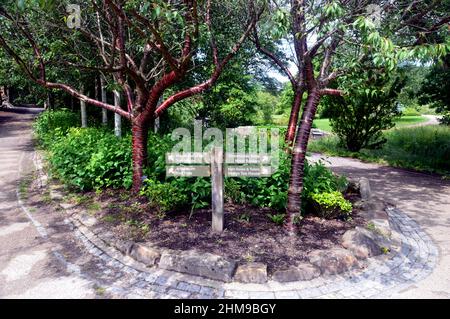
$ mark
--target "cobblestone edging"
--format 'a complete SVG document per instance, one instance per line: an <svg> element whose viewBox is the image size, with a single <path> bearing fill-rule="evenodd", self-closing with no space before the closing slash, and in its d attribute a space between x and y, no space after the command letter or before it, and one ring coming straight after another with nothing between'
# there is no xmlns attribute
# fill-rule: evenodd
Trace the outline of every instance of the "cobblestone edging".
<svg viewBox="0 0 450 319"><path fill-rule="evenodd" d="M393 206L385 210L389 215L389 222L394 230L398 232L401 242L400 250L393 256L383 255L365 260L366 265L365 269L355 269L339 275L326 275L307 281L302 281L283 283L272 281L262 284L227 283L155 268L150 268L121 253L106 242L97 234L84 224L76 214L70 214L70 208L66 208L69 214L65 221L71 228L90 253L102 260L109 267L109 271L114 271L128 274L127 280L119 281L106 290L122 298L268 298L385 298L405 289L428 276L436 265L438 258L438 250L430 238L420 227L416 222ZM36 157L36 167L43 167ZM41 171L39 175L44 176Z"/></svg>

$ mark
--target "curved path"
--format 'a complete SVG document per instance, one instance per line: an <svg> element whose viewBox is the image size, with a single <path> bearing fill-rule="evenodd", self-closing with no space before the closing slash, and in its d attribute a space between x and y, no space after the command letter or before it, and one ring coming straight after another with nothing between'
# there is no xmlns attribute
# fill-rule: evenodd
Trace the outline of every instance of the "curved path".
<svg viewBox="0 0 450 319"><path fill-rule="evenodd" d="M355 178L366 177L370 180L373 193L399 208L418 223L430 236L439 249L439 261L432 274L424 280L397 294L398 298L450 298L450 180L444 180L438 176L421 173L370 163L365 163L358 160L348 158L330 157L318 154L314 154L310 159L315 160L322 159L327 166L337 173Z"/></svg>
<svg viewBox="0 0 450 319"><path fill-rule="evenodd" d="M150 270L143 272L123 263L97 245L90 235L76 228L58 212L45 212L25 207L21 201L20 179L32 170L34 153L31 141L31 122L37 110L17 108L0 112L0 298L212 298L216 297L245 298L299 298L388 297L397 296L402 297L449 298L450 206L450 184L435 177L344 159L330 159L331 165L336 171L354 176L366 176L372 181L375 193L390 199L401 209L409 214L410 218L399 211L391 210L392 223L407 235L400 255L388 262L372 261L366 270L335 277L321 278L308 282L288 284L284 285L271 282L265 285L226 284L171 272ZM431 240L410 217L418 221L439 246L439 255Z"/></svg>

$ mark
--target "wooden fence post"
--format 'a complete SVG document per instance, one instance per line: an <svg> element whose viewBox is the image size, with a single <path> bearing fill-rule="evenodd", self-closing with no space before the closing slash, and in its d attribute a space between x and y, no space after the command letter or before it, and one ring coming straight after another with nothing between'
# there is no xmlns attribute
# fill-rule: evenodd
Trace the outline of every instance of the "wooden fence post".
<svg viewBox="0 0 450 319"><path fill-rule="evenodd" d="M218 233L222 232L224 228L224 190L223 192L224 187L223 178L224 178L223 165L223 147L215 147L212 149L211 160L211 172L212 194L212 231Z"/></svg>

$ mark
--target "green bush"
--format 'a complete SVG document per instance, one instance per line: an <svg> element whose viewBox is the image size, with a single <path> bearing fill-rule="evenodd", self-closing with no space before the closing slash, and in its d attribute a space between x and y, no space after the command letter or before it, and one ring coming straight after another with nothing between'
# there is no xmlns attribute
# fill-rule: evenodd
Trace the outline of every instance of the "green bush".
<svg viewBox="0 0 450 319"><path fill-rule="evenodd" d="M149 199L150 205L162 213L168 212L184 206L188 203L188 197L175 183L167 182L161 182L150 179L147 179L144 183L144 185L140 193L141 195L145 196Z"/></svg>
<svg viewBox="0 0 450 319"><path fill-rule="evenodd" d="M323 218L329 219L338 217L343 216L347 216L351 213L352 209L351 203L346 200L343 196L341 192L336 191L332 192L313 193L311 196L311 201L314 212L318 215Z"/></svg>
<svg viewBox="0 0 450 319"><path fill-rule="evenodd" d="M419 111L415 108L411 107L406 107L408 108L403 109L401 112L403 116L417 116L421 115Z"/></svg>
<svg viewBox="0 0 450 319"><path fill-rule="evenodd" d="M270 177L258 178L227 178L226 183L226 195L236 203L248 203L258 207L270 207L277 211L282 212L286 209L290 172L290 157L282 153L278 170ZM311 200L311 195L315 193L338 191L344 191L347 184L346 178L336 176L327 168L321 163L310 164L305 162L304 174L303 191L302 195L303 211Z"/></svg>
<svg viewBox="0 0 450 319"><path fill-rule="evenodd" d="M38 117L35 122L34 127L34 131L37 137L41 144L45 147L50 145L53 141L57 140L60 136L65 136L70 128L79 126L80 120L78 114L71 111L67 109L61 109L59 110L42 112Z"/></svg>
<svg viewBox="0 0 450 319"><path fill-rule="evenodd" d="M52 167L59 177L65 182L82 190L105 187L121 187L130 188L132 181L131 148L130 138L126 137L121 139L116 138L113 134L105 130L96 128L73 128L68 131L67 135L55 141L49 148L49 159Z"/></svg>

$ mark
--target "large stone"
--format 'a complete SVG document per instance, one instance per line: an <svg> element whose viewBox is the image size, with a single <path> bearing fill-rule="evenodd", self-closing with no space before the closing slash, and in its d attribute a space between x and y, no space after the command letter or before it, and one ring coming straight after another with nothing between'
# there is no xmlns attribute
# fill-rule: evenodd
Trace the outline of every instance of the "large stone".
<svg viewBox="0 0 450 319"><path fill-rule="evenodd" d="M361 209L362 208L361 214L366 220L377 219L382 219L387 220L390 218L385 210L386 209L386 205L383 200L377 197L371 197L370 199L363 201L362 205Z"/></svg>
<svg viewBox="0 0 450 319"><path fill-rule="evenodd" d="M82 224L88 227L92 227L96 225L98 222L98 220L94 217L85 212L84 212L80 214L79 213L78 219Z"/></svg>
<svg viewBox="0 0 450 319"><path fill-rule="evenodd" d="M234 272L236 268L236 262L232 260L229 260L219 256L207 253L200 253L193 251L183 251L183 252L167 250L162 253L161 258L158 266L163 269L172 270L184 273L220 280L225 282L229 282L232 280Z"/></svg>
<svg viewBox="0 0 450 319"><path fill-rule="evenodd" d="M261 284L267 282L267 264L252 262L254 263L248 263L243 265L239 265L236 270L234 277L235 280L244 283L256 283Z"/></svg>
<svg viewBox="0 0 450 319"><path fill-rule="evenodd" d="M342 245L353 253L358 259L363 259L374 256L379 256L382 252L382 248L379 242L376 238L377 235L370 231L359 227L356 227L355 229L347 231L342 238Z"/></svg>
<svg viewBox="0 0 450 319"><path fill-rule="evenodd" d="M309 263L302 263L294 267L290 267L285 270L279 270L274 273L272 277L275 281L281 282L285 282L304 281L311 280L318 277L321 273L320 269Z"/></svg>
<svg viewBox="0 0 450 319"><path fill-rule="evenodd" d="M129 255L131 252L134 242L133 241L129 241L119 240L114 243L115 247L121 252L126 255Z"/></svg>
<svg viewBox="0 0 450 319"><path fill-rule="evenodd" d="M368 179L364 177L361 177L358 183L359 184L359 188L360 194L362 199L365 200L369 199L371 196L371 191L370 184Z"/></svg>
<svg viewBox="0 0 450 319"><path fill-rule="evenodd" d="M381 235L386 238L390 238L392 234L392 231L390 227L389 221L385 219L373 219L369 220L369 223L373 225L374 230L377 234Z"/></svg>
<svg viewBox="0 0 450 319"><path fill-rule="evenodd" d="M343 248L332 248L334 249L320 250L311 252L308 256L310 262L319 268L323 274L329 274L329 275L342 273L359 265L357 258L353 254L352 252Z"/></svg>
<svg viewBox="0 0 450 319"><path fill-rule="evenodd" d="M147 266L151 266L155 265L161 256L161 254L157 249L140 244L136 243L132 245L131 250L129 253L130 257L131 257Z"/></svg>

